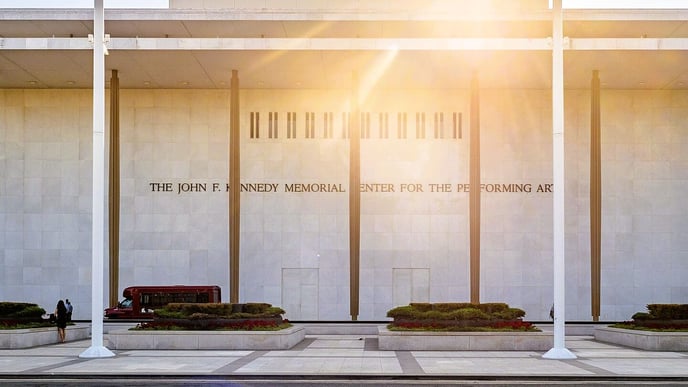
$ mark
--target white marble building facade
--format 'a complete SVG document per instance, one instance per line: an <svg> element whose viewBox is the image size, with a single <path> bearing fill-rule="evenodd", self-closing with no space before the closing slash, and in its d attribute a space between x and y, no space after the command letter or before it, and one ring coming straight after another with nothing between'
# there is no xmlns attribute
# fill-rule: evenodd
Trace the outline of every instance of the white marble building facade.
<svg viewBox="0 0 688 387"><path fill-rule="evenodd" d="M348 175L349 143L345 132L350 90L241 90L241 181L246 186L241 198L240 301L262 301L282 306L291 320L349 320ZM469 297L468 165L469 153L469 90L374 90L362 100L361 185L360 320L384 320L387 309L413 301L467 301ZM224 301L229 297L228 222L228 153L229 91L223 90L124 89L120 92L121 172L120 286L159 284L220 284ZM91 91L2 89L0 99L0 300L35 302L51 310L58 298L69 298L75 305L75 318L88 318L90 310L91 252ZM602 320L624 320L650 303L685 303L688 296L688 226L688 205L683 198L688 186L688 91L602 90ZM552 300L552 150L550 90L481 90L481 180L483 184L481 234L481 301L506 303L526 310L528 320L547 320ZM566 320L590 321L589 162L590 96L587 90L566 91Z"/></svg>

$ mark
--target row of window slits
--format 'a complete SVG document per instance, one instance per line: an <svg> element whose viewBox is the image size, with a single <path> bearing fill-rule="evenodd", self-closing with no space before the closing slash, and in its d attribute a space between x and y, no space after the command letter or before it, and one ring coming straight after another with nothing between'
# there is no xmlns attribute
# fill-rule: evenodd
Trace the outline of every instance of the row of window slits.
<svg viewBox="0 0 688 387"><path fill-rule="evenodd" d="M462 139L462 112L453 112L446 123L444 112L437 112L432 116L432 133L426 133L426 113L416 113L415 120L415 137L409 137L408 128L408 113L397 113L396 136L394 130L390 131L389 118L391 113L378 113L377 138L382 139L396 138L401 139L415 138L420 139L432 138L437 139ZM286 112L286 139L304 138L308 139L323 138L327 139L338 138L346 139L350 137L350 129L349 124L351 114L346 112L341 113L341 123L335 136L334 113L326 111L317 121L315 112L305 112L305 125L301 128L302 132L297 131L297 112ZM261 112L250 112L250 139L256 139L263 138L276 139L280 138L280 123L283 129L284 125L280 120L278 112L268 112L267 137L261 137L261 129L266 129L261 123ZM360 116L359 127L361 139L371 139L371 112L363 112Z"/></svg>

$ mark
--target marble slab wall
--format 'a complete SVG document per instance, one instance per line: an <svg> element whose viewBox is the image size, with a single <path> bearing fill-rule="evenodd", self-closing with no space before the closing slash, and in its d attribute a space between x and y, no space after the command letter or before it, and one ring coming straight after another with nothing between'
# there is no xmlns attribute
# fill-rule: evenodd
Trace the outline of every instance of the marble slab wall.
<svg viewBox="0 0 688 387"><path fill-rule="evenodd" d="M343 90L241 90L241 170L242 192L240 300L259 301L282 306L291 320L349 320L348 178L349 174L347 127L350 91ZM387 309L410 302L468 301L470 295L468 214L469 90L398 90L372 92L362 96L360 304L359 320L384 320ZM120 287L149 284L216 284L222 287L225 302L229 296L227 203L229 92L225 90L121 90L121 178ZM58 298L69 298L75 306L75 319L89 318L91 294L91 92L76 90L0 90L0 300L36 302L51 311ZM684 303L688 293L688 237L688 206L683 198L688 187L688 92L602 90L602 320L624 320L650 303ZM551 102L548 90L485 90L481 92L481 232L481 301L506 303L526 310L530 320L547 320L552 300L552 190ZM568 320L590 320L589 196L589 91L566 92L566 311Z"/></svg>

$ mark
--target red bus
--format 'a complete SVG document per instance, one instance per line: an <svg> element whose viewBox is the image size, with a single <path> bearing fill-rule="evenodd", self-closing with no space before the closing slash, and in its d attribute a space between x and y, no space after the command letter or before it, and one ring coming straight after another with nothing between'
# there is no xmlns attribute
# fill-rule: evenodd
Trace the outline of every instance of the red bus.
<svg viewBox="0 0 688 387"><path fill-rule="evenodd" d="M221 288L218 286L200 286L176 285L174 286L138 286L128 287L123 290L123 294L124 300L118 303L117 307L112 307L105 309L104 313L105 317L112 318L152 318L154 309L159 308L169 303L175 303L179 302L190 303L217 303L221 302Z"/></svg>

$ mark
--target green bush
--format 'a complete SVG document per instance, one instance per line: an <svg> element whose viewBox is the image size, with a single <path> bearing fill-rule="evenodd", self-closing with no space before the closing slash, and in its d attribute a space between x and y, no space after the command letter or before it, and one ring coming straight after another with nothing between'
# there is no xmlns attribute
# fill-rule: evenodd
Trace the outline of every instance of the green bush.
<svg viewBox="0 0 688 387"><path fill-rule="evenodd" d="M473 307L458 309L448 313L452 320L487 320L492 319L490 315L477 308Z"/></svg>
<svg viewBox="0 0 688 387"><path fill-rule="evenodd" d="M243 311L244 313L253 314L261 314L265 312L271 307L271 305L267 303L246 303L243 307Z"/></svg>
<svg viewBox="0 0 688 387"><path fill-rule="evenodd" d="M613 325L611 326L625 329L635 329L655 331L688 331L688 304L648 304L647 307L648 312L638 312L632 315L632 321L629 321Z"/></svg>
<svg viewBox="0 0 688 387"><path fill-rule="evenodd" d="M632 317L633 320L643 321L644 320L649 320L652 318L650 314L646 312L637 312L639 313L635 313Z"/></svg>
<svg viewBox="0 0 688 387"><path fill-rule="evenodd" d="M526 312L517 308L511 308L505 303L487 303L483 304L463 303L410 303L409 305L396 307L387 312L387 316L395 319L388 327L391 330L453 331L540 331L530 323L522 320Z"/></svg>
<svg viewBox="0 0 688 387"><path fill-rule="evenodd" d="M480 308L479 309L484 312L488 314L491 314L504 311L508 309L510 307L505 303L483 303L483 304L476 305Z"/></svg>
<svg viewBox="0 0 688 387"><path fill-rule="evenodd" d="M282 308L278 307L271 306L263 312L264 315L269 316L276 316L281 315L286 313Z"/></svg>
<svg viewBox="0 0 688 387"><path fill-rule="evenodd" d="M415 310L419 312L426 312L432 310L432 304L428 303L410 303L409 305Z"/></svg>
<svg viewBox="0 0 688 387"><path fill-rule="evenodd" d="M135 329L184 330L277 330L289 327L288 320L283 319L281 315L285 313L284 309L265 303L172 303L154 311L154 321L141 324Z"/></svg>
<svg viewBox="0 0 688 387"><path fill-rule="evenodd" d="M449 319L448 313L432 310L429 311L424 312L417 314L417 319L438 320L445 320Z"/></svg>
<svg viewBox="0 0 688 387"><path fill-rule="evenodd" d="M647 308L652 319L667 320L671 320L688 319L688 304L648 304Z"/></svg>
<svg viewBox="0 0 688 387"><path fill-rule="evenodd" d="M524 310L516 308L507 308L507 309L496 312L492 314L495 318L506 320L512 320L516 319L523 318L526 314Z"/></svg>
<svg viewBox="0 0 688 387"><path fill-rule="evenodd" d="M232 313L231 304L213 303L170 303L164 307L155 310L155 315L160 317L175 318L182 318L190 316L194 314L204 314L212 316L228 316Z"/></svg>
<svg viewBox="0 0 688 387"><path fill-rule="evenodd" d="M285 311L278 307L269 306L263 310L262 308L256 309L257 313L250 313L244 312L234 313L229 316L230 318L234 318L236 319L241 318L243 319L258 318L277 317L285 313Z"/></svg>
<svg viewBox="0 0 688 387"><path fill-rule="evenodd" d="M416 310L412 304L405 306L400 306L392 309L387 312L387 317L396 318L413 318L417 314Z"/></svg>
<svg viewBox="0 0 688 387"><path fill-rule="evenodd" d="M32 305L16 313L15 316L19 318L42 318L42 316L47 313L44 309L37 305Z"/></svg>
<svg viewBox="0 0 688 387"><path fill-rule="evenodd" d="M454 310L466 308L476 308L478 304L464 303L434 303L436 304L432 304L432 309L435 310L443 312L450 312Z"/></svg>
<svg viewBox="0 0 688 387"><path fill-rule="evenodd" d="M0 302L0 318L35 318L40 319L46 312L45 310L36 304L29 303L15 302Z"/></svg>
<svg viewBox="0 0 688 387"><path fill-rule="evenodd" d="M170 310L165 307L166 308L160 308L155 310L154 313L154 317L159 318L173 318L182 319L186 317L186 316L183 312Z"/></svg>
<svg viewBox="0 0 688 387"><path fill-rule="evenodd" d="M171 303L154 311L154 316L158 318L183 319L215 319L219 318L230 319L245 319L269 317L278 317L286 312L282 309L265 303L234 304L228 303ZM234 312L239 309L241 312Z"/></svg>
<svg viewBox="0 0 688 387"><path fill-rule="evenodd" d="M461 303L439 303L435 304L427 303L412 303L408 305L396 307L387 312L387 316L399 320L504 320L512 320L519 319L525 316L525 311L515 308L509 308L507 304L503 303L487 303L483 304Z"/></svg>
<svg viewBox="0 0 688 387"><path fill-rule="evenodd" d="M638 312L633 315L631 319L638 321L667 320L688 320L688 304L648 304L647 307L648 312Z"/></svg>

